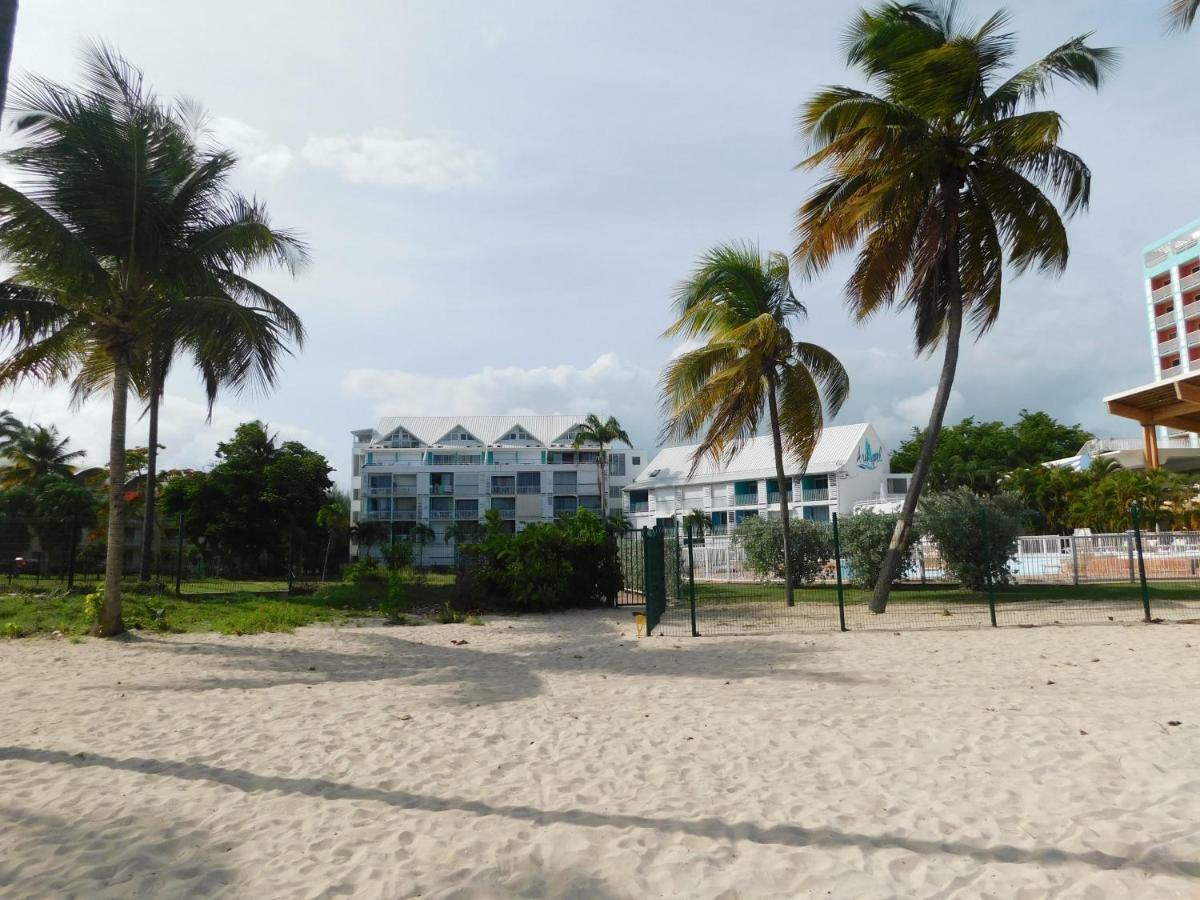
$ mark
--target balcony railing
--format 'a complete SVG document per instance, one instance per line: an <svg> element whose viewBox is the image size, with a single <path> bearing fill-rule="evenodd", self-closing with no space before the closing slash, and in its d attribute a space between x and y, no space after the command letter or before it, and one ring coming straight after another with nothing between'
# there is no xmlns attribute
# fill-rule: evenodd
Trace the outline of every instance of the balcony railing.
<svg viewBox="0 0 1200 900"><path fill-rule="evenodd" d="M507 521L516 519L516 512L515 508L493 508L499 515L501 519Z"/></svg>
<svg viewBox="0 0 1200 900"><path fill-rule="evenodd" d="M448 520L454 518L454 511L451 509L430 509L430 520Z"/></svg>
<svg viewBox="0 0 1200 900"><path fill-rule="evenodd" d="M1200 300L1195 300L1183 306L1183 315L1185 319L1190 319L1200 314Z"/></svg>
<svg viewBox="0 0 1200 900"><path fill-rule="evenodd" d="M402 522L415 522L417 518L417 513L415 509L400 509L392 511L392 520Z"/></svg>
<svg viewBox="0 0 1200 900"><path fill-rule="evenodd" d="M454 513L455 520L463 521L466 520L478 520L479 516L479 510L458 510L456 509Z"/></svg>
<svg viewBox="0 0 1200 900"><path fill-rule="evenodd" d="M648 501L636 502L629 502L629 513L647 513L649 510L649 505Z"/></svg>
<svg viewBox="0 0 1200 900"><path fill-rule="evenodd" d="M1194 235L1188 237L1180 238L1175 240L1172 245L1172 251L1175 253L1181 253L1197 245L1197 237Z"/></svg>
<svg viewBox="0 0 1200 900"><path fill-rule="evenodd" d="M1174 289L1173 284L1168 284L1152 291L1151 296L1153 302L1157 302L1168 298L1172 296Z"/></svg>
<svg viewBox="0 0 1200 900"><path fill-rule="evenodd" d="M491 487L491 494L498 496L510 496L516 494L516 486L513 484L501 484L493 483Z"/></svg>
<svg viewBox="0 0 1200 900"><path fill-rule="evenodd" d="M392 494L395 496L415 496L417 492L416 485L394 485L392 489Z"/></svg>
<svg viewBox="0 0 1200 900"><path fill-rule="evenodd" d="M1174 312L1172 311L1158 316L1155 319L1155 326L1159 328L1168 327L1174 324Z"/></svg>
<svg viewBox="0 0 1200 900"><path fill-rule="evenodd" d="M391 494L392 490L390 484L386 485L378 486L369 486L367 492L369 496L387 496Z"/></svg>
<svg viewBox="0 0 1200 900"><path fill-rule="evenodd" d="M802 498L804 502L816 502L827 501L829 498L829 487L824 487L803 489L802 494Z"/></svg>
<svg viewBox="0 0 1200 900"><path fill-rule="evenodd" d="M518 484L516 490L517 494L537 494L541 493L541 485Z"/></svg>
<svg viewBox="0 0 1200 900"><path fill-rule="evenodd" d="M1161 376L1164 378L1169 378L1181 374L1183 370L1182 366L1180 365L1161 370Z"/></svg>
<svg viewBox="0 0 1200 900"><path fill-rule="evenodd" d="M1169 247L1162 247L1150 251L1144 254L1144 264L1148 267L1156 265L1167 259L1169 252Z"/></svg>
<svg viewBox="0 0 1200 900"><path fill-rule="evenodd" d="M453 494L454 490L453 484L431 484L429 493L432 495L449 495Z"/></svg>
<svg viewBox="0 0 1200 900"><path fill-rule="evenodd" d="M1172 353L1178 350L1179 346L1179 342L1177 338L1172 338L1172 339L1158 343L1158 351L1160 356Z"/></svg>
<svg viewBox="0 0 1200 900"><path fill-rule="evenodd" d="M767 504L780 504L780 491L767 491ZM789 495L789 501L791 498Z"/></svg>
<svg viewBox="0 0 1200 900"><path fill-rule="evenodd" d="M1186 338L1186 342L1189 347L1200 345L1200 330L1187 333Z"/></svg>
<svg viewBox="0 0 1200 900"><path fill-rule="evenodd" d="M1179 285L1181 291L1186 291L1200 285L1200 272L1196 272L1180 278Z"/></svg>
<svg viewBox="0 0 1200 900"><path fill-rule="evenodd" d="M739 493L735 495L735 505L741 506L748 505L757 505L758 501L757 493Z"/></svg>
<svg viewBox="0 0 1200 900"><path fill-rule="evenodd" d="M392 512L391 510L367 510L365 513L365 518L369 521L386 521L390 520Z"/></svg>

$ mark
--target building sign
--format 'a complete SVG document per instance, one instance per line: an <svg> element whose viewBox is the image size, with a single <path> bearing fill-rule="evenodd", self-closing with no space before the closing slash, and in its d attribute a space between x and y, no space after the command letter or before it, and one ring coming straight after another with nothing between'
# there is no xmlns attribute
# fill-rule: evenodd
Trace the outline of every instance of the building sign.
<svg viewBox="0 0 1200 900"><path fill-rule="evenodd" d="M862 447L859 449L857 457L857 465L860 469L869 470L875 470L882 458L882 450L872 448L869 439L865 439Z"/></svg>

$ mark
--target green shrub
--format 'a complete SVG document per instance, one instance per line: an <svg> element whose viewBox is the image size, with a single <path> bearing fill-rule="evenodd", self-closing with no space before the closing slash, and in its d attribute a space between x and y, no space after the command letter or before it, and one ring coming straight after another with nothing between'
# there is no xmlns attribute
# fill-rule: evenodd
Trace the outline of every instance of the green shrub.
<svg viewBox="0 0 1200 900"><path fill-rule="evenodd" d="M343 577L358 586L375 583L383 583L386 579L386 575L374 559L368 558L346 565L343 570Z"/></svg>
<svg viewBox="0 0 1200 900"><path fill-rule="evenodd" d="M498 516L490 513L482 537L478 542L459 548L459 602L467 608L478 608L481 599L518 611L544 611L612 601L620 589L622 580L613 537L600 518L586 509L552 523L533 523L518 533L506 533Z"/></svg>
<svg viewBox="0 0 1200 900"><path fill-rule="evenodd" d="M1009 564L1016 556L1019 538L1029 513L1017 495L1004 493L989 497L979 497L965 487L950 491L927 495L921 503L918 524L921 532L936 541L945 567L968 589L979 590L985 588L989 577L994 584L1004 585L1013 581Z"/></svg>
<svg viewBox="0 0 1200 900"><path fill-rule="evenodd" d="M93 592L85 595L82 602L84 616L89 626L95 625L98 621L103 604L104 596L103 587Z"/></svg>
<svg viewBox="0 0 1200 900"><path fill-rule="evenodd" d="M784 575L783 520L753 517L745 520L737 527L733 537L734 544L742 548L749 568L760 580L782 579ZM792 576L794 584L815 581L834 557L831 527L827 524L794 518L790 523Z"/></svg>
<svg viewBox="0 0 1200 900"><path fill-rule="evenodd" d="M451 606L449 602L446 602L441 610L434 615L434 620L442 624L455 624L463 621L461 615Z"/></svg>
<svg viewBox="0 0 1200 900"><path fill-rule="evenodd" d="M473 626L484 626L486 623L479 615L470 615L465 618L465 624Z"/></svg>
<svg viewBox="0 0 1200 900"><path fill-rule="evenodd" d="M387 575L388 585L386 595L380 603L380 610L392 623L398 623L404 618L404 614L409 608L408 593L404 573L400 571L390 571Z"/></svg>
<svg viewBox="0 0 1200 900"><path fill-rule="evenodd" d="M865 511L839 520L839 532L842 555L849 569L849 578L853 583L871 589L876 583L899 516L898 514ZM910 574L915 565L910 550L916 535L916 531L910 531L908 545L896 575L896 581Z"/></svg>
<svg viewBox="0 0 1200 900"><path fill-rule="evenodd" d="M0 635L8 639L16 639L21 638L24 634L23 629L15 622L9 621L0 630Z"/></svg>
<svg viewBox="0 0 1200 900"><path fill-rule="evenodd" d="M403 569L412 565L414 557L413 545L407 541L394 541L381 547L380 554L389 570L396 571Z"/></svg>

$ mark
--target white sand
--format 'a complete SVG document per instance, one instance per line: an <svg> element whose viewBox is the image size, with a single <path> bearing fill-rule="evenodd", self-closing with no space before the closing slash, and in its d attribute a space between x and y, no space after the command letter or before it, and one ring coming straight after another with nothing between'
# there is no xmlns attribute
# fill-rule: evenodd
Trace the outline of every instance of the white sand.
<svg viewBox="0 0 1200 900"><path fill-rule="evenodd" d="M0 894L4 896L473 897L1198 897L1200 887L1200 626L1159 625L633 640L631 616L624 612L501 620L479 627L305 629L294 635L149 637L80 644L27 640L0 643Z"/></svg>

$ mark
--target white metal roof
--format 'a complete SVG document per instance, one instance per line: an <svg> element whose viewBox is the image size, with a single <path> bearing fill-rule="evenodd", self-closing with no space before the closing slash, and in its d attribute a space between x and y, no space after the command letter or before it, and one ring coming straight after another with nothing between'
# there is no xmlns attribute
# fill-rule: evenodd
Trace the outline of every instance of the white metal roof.
<svg viewBox="0 0 1200 900"><path fill-rule="evenodd" d="M727 481L736 477L772 477L775 473L773 442L770 435L754 437L731 459L720 465L708 457L702 460L693 477L687 478L697 444L662 449L629 487L635 489L663 485ZM872 452L881 452L879 439L868 422L825 428L807 468L803 467L800 460L792 455L785 456L785 472L789 475L827 473L836 472L856 458L865 440L870 440Z"/></svg>
<svg viewBox="0 0 1200 900"><path fill-rule="evenodd" d="M473 415L469 416L398 416L382 418L375 429L374 440L381 440L401 426L426 445L436 444L456 427L460 426L485 444L495 444L516 426L522 427L540 443L546 445L552 444L573 427L581 423L587 417L582 415L516 415L486 416Z"/></svg>

